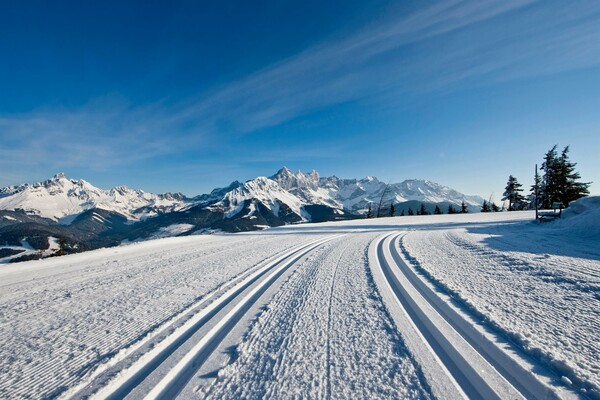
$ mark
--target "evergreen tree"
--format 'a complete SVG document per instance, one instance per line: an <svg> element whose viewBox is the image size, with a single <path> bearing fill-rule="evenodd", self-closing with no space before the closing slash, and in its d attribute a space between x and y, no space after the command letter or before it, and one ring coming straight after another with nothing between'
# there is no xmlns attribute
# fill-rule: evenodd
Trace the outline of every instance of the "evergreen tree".
<svg viewBox="0 0 600 400"><path fill-rule="evenodd" d="M570 161L568 156L569 146L566 146L563 150L558 160L556 171L559 197L558 200L562 203L564 207L568 206L570 202L585 196L589 195L589 187L591 183L578 182L581 177L579 173L575 169L577 164Z"/></svg>
<svg viewBox="0 0 600 400"><path fill-rule="evenodd" d="M402 209L400 215L400 216L404 217L402 216L405 216L405 212L404 209Z"/></svg>
<svg viewBox="0 0 600 400"><path fill-rule="evenodd" d="M522 191L522 185L518 182L517 178L510 175L503 196L502 201L508 200L509 204L508 211L518 210L524 208L526 199L521 193Z"/></svg>
<svg viewBox="0 0 600 400"><path fill-rule="evenodd" d="M434 211L435 216L436 215L441 215L442 213L442 212L439 206L437 204Z"/></svg>
<svg viewBox="0 0 600 400"><path fill-rule="evenodd" d="M501 211L501 208L493 202L491 204L491 211L493 212L497 212Z"/></svg>
<svg viewBox="0 0 600 400"><path fill-rule="evenodd" d="M420 209L418 213L418 215L428 215L430 214L423 203L421 203Z"/></svg>
<svg viewBox="0 0 600 400"><path fill-rule="evenodd" d="M414 214L413 210L411 210L413 209L409 207L408 211L408 215L411 216L415 215Z"/></svg>
<svg viewBox="0 0 600 400"><path fill-rule="evenodd" d="M558 191L557 172L557 161L558 157L557 152L557 145L554 145L545 155L541 168L544 172L539 189L538 196L538 206L541 208L550 208L553 201L557 201L559 197Z"/></svg>
<svg viewBox="0 0 600 400"><path fill-rule="evenodd" d="M569 146L565 147L559 156L557 152L557 144L545 154L544 161L541 168L545 173L541 179L538 200L538 204L540 208L551 208L553 202L559 202L566 208L570 202L589 194L589 189L590 183L577 182L581 177L579 173L574 170L577 164L570 161L568 156L569 150Z"/></svg>
<svg viewBox="0 0 600 400"><path fill-rule="evenodd" d="M383 215L381 213L384 197L389 191L389 181L385 186L382 192L379 203L377 209L376 217L379 218Z"/></svg>
<svg viewBox="0 0 600 400"><path fill-rule="evenodd" d="M453 214L457 213L457 211L451 203L448 207L448 214Z"/></svg>
<svg viewBox="0 0 600 400"><path fill-rule="evenodd" d="M461 204L461 209L460 213L468 213L468 209L466 204L464 200L463 200Z"/></svg>
<svg viewBox="0 0 600 400"><path fill-rule="evenodd" d="M489 203L485 200L484 200L481 208L481 212L490 212L491 210Z"/></svg>
<svg viewBox="0 0 600 400"><path fill-rule="evenodd" d="M372 214L371 203L369 203L367 214L366 218L368 219L372 218Z"/></svg>
<svg viewBox="0 0 600 400"><path fill-rule="evenodd" d="M390 216L393 217L395 213L395 207L393 203L392 203L390 207Z"/></svg>

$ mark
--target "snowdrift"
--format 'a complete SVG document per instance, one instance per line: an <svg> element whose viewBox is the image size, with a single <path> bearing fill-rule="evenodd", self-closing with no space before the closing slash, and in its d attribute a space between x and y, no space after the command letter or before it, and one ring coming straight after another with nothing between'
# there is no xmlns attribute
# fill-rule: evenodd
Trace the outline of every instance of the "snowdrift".
<svg viewBox="0 0 600 400"><path fill-rule="evenodd" d="M589 196L577 200L570 203L568 208L564 210L561 218L548 225L561 229L576 235L600 239L600 196Z"/></svg>

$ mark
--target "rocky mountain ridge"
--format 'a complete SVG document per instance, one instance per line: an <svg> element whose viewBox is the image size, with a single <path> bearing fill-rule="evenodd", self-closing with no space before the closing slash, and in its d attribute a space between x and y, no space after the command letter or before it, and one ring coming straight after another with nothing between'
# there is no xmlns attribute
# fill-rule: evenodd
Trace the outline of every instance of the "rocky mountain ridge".
<svg viewBox="0 0 600 400"><path fill-rule="evenodd" d="M341 220L361 217L370 205L378 205L383 193L383 205L388 208L390 204L412 204L417 201L430 204L460 204L463 200L474 209L484 200L477 196L467 196L447 187L423 180L410 180L387 185L374 177L359 179L342 179L335 176L322 178L315 170L309 173L293 172L285 167L270 177L260 177L241 183L236 181L224 188L216 188L211 193L189 198L180 193L154 194L121 186L106 190L98 188L86 181L69 179L62 173L40 183L18 185L0 189L0 262L29 259L80 251L158 237L195 234L218 231L239 232L297 223Z"/></svg>

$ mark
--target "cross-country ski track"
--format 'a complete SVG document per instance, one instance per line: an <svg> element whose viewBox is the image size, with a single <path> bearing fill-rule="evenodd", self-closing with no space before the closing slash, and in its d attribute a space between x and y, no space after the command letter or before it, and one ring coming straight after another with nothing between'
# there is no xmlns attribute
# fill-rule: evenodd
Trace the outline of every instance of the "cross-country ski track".
<svg viewBox="0 0 600 400"><path fill-rule="evenodd" d="M439 283L446 278L442 263L431 269L424 259L413 259L414 239L435 231L452 232L444 246L456 244L456 251L470 251L479 256L479 238L468 230L517 226L528 213L497 216L449 216L441 222L433 217L382 218L378 220L291 226L249 234L200 236L166 239L0 268L0 351L4 361L0 365L0 399L147 399L328 398L553 399L598 398L593 367L564 369L531 351L486 316L490 306L466 301L472 292L458 294ZM562 258L565 272L551 284L563 285L565 273L585 275L599 262L591 258ZM583 307L578 317L591 316L577 336L594 339L596 318ZM527 315L513 315L521 330L529 330ZM490 248L488 260L506 262ZM596 352L580 355L593 366ZM507 279L523 279L522 274L506 275ZM582 297L595 294L584 287ZM25 349L39 349L24 357ZM489 264L498 273L501 264ZM584 344L594 350L594 340ZM432 278L429 271L443 271ZM60 359L67 348L71 355ZM588 285L596 285L595 274Z"/></svg>
<svg viewBox="0 0 600 400"><path fill-rule="evenodd" d="M383 292L385 299L398 326L404 326L414 332L406 334L410 338L407 342L408 346L414 348L415 355L421 353L425 345L435 356L425 356L422 362L430 364L429 371L440 370L450 375L460 395L475 399L501 399L512 398L551 399L558 398L549 386L545 385L530 372L532 365L523 366L528 360L512 358L507 352L512 352L515 358L514 350L508 347L504 350L497 345L498 338L484 326L477 327L476 322L467 315L461 315L461 310L452 306L452 302L446 302L412 270L402 258L397 248L397 239L403 234L399 233L391 233L373 242L370 248L370 259L376 281ZM440 396L448 395L449 386L436 388ZM432 379L437 385L444 379Z"/></svg>

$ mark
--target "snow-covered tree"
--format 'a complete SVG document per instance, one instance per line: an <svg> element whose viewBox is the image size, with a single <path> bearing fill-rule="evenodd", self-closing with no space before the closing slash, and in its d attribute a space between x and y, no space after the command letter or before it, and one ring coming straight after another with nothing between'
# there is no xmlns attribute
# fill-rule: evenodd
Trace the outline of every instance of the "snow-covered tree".
<svg viewBox="0 0 600 400"><path fill-rule="evenodd" d="M518 182L517 178L510 174L503 196L502 201L508 200L509 204L508 211L518 210L524 208L526 200L524 196L521 194L522 190L522 185Z"/></svg>
<svg viewBox="0 0 600 400"><path fill-rule="evenodd" d="M468 213L468 209L466 204L464 200L463 200L461 204L461 211L459 212L464 213Z"/></svg>

